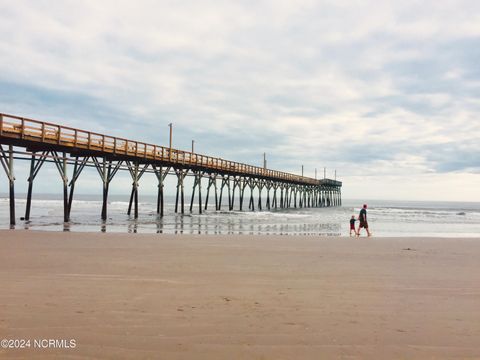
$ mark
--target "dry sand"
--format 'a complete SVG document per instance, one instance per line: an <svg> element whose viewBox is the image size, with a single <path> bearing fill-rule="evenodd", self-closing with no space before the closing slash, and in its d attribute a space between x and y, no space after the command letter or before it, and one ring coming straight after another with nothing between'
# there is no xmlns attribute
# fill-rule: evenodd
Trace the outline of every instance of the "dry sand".
<svg viewBox="0 0 480 360"><path fill-rule="evenodd" d="M480 239L374 238L327 238L288 236L184 236L84 233L60 233L0 230L0 339L74 339L77 347L68 349L35 349L32 342L31 349L0 349L0 358L44 358L81 359L85 358L134 359L227 359L436 358L480 358Z"/></svg>

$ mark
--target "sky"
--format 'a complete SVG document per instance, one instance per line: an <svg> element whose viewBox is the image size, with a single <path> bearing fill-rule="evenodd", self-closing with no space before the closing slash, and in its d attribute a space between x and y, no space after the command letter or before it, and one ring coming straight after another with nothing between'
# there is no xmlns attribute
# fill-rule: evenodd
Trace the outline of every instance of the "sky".
<svg viewBox="0 0 480 360"><path fill-rule="evenodd" d="M325 166L328 177L342 180L344 198L425 200L480 201L480 2L476 1L248 1L0 1L0 112L29 117L161 145L169 145L169 123L174 123L173 147L188 150L194 138L196 152L261 166L265 151L269 168L300 174L302 164L306 176L322 175ZM58 191L52 185L56 170L53 165L43 169L35 186L39 192ZM101 184L95 171L87 171L78 182L80 192L101 191ZM28 163L16 163L17 188L22 191L26 185ZM122 174L112 185L111 192L128 194L129 174ZM154 177L143 180L140 193L156 193ZM6 193L6 174L0 172L0 185Z"/></svg>

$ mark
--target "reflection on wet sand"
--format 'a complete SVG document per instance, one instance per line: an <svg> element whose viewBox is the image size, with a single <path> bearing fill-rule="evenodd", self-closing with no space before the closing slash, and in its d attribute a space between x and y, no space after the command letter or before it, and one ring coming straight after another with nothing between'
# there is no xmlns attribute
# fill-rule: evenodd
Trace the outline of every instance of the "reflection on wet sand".
<svg viewBox="0 0 480 360"><path fill-rule="evenodd" d="M253 235L258 234L283 235L288 234L297 235L302 234L306 235L337 236L341 236L341 228L339 224L335 223L283 223L265 224L258 220L236 217L207 216L176 215L168 217L157 217L147 222L128 218L124 225L111 221L104 221L100 222L100 227L93 227L88 224L70 223L58 223L60 229L66 232L73 231L95 231L99 229L102 233L125 231L129 233L146 232L154 232L160 234L247 234ZM38 229L38 226L29 222L22 223L22 228L26 230L31 229Z"/></svg>
<svg viewBox="0 0 480 360"><path fill-rule="evenodd" d="M147 222L128 218L125 225L119 224L112 221L101 221L99 230L103 233L125 231L129 233L146 232L154 232L160 234L246 234L253 235L258 234L281 235L289 234L296 235L302 234L306 235L337 236L341 236L341 228L339 224L335 223L294 223L266 224L250 218L246 219L239 217L227 217L203 215L204 216L178 215L167 217L157 217ZM59 224L64 232L74 231L90 231L89 224L67 223ZM24 222L22 228L25 229L39 229L30 222ZM96 231L93 227L91 231Z"/></svg>
<svg viewBox="0 0 480 360"><path fill-rule="evenodd" d="M172 218L163 218L159 217L150 223L146 224L138 221L132 218L128 220L127 233L148 232L155 232L159 234L214 234L218 235L227 234L251 234L283 235L290 234L297 235L302 234L306 235L337 236L341 236L341 228L339 224L331 223L317 223L303 224L293 223L271 224L255 223L250 219L244 219L240 217L235 219L224 219L218 216L213 217L205 216L176 215ZM112 224L102 223L101 228L101 232L108 232L110 228L118 232L119 224Z"/></svg>

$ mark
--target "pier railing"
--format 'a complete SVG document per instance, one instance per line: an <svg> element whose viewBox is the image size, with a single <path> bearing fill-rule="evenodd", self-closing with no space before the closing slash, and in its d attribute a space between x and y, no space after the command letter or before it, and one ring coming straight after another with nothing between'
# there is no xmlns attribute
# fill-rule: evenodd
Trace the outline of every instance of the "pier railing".
<svg viewBox="0 0 480 360"><path fill-rule="evenodd" d="M313 185L319 185L324 184L341 186L341 182L328 179L318 180L311 178L236 162L176 149L107 135L56 124L0 113L0 138L20 139L28 142L53 145L74 150L85 150L91 152L97 152L102 155L108 154L129 157L144 160L163 162L184 167L187 166L198 167L231 173L244 174L284 181Z"/></svg>

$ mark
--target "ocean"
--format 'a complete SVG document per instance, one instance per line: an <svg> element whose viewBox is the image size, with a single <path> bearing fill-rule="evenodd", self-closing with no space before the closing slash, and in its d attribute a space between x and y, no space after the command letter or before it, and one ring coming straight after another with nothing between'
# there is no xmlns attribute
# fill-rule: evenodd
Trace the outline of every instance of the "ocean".
<svg viewBox="0 0 480 360"><path fill-rule="evenodd" d="M189 200L185 215L174 214L174 197L166 197L165 215L162 219L156 215L156 196L140 196L139 216L137 220L127 215L128 199L125 195L109 195L108 218L106 222L100 220L101 198L93 195L76 195L71 211L71 222L63 224L63 200L57 195L34 194L30 222L23 221L19 218L24 216L26 197L20 195L16 200L17 229L89 232L115 232L189 234L265 234L288 235L349 236L349 219L353 214L357 217L363 202L368 203L368 223L374 236L467 237L480 237L480 202L470 202L379 201L343 200L343 207L327 208L279 209L267 211L228 211L225 203L222 211L214 211L210 201L208 211L198 215L198 205L194 206L194 212L189 212ZM9 205L7 195L3 193L0 197L0 228L9 229ZM243 206L248 208L247 198ZM238 209L238 198L235 205Z"/></svg>

